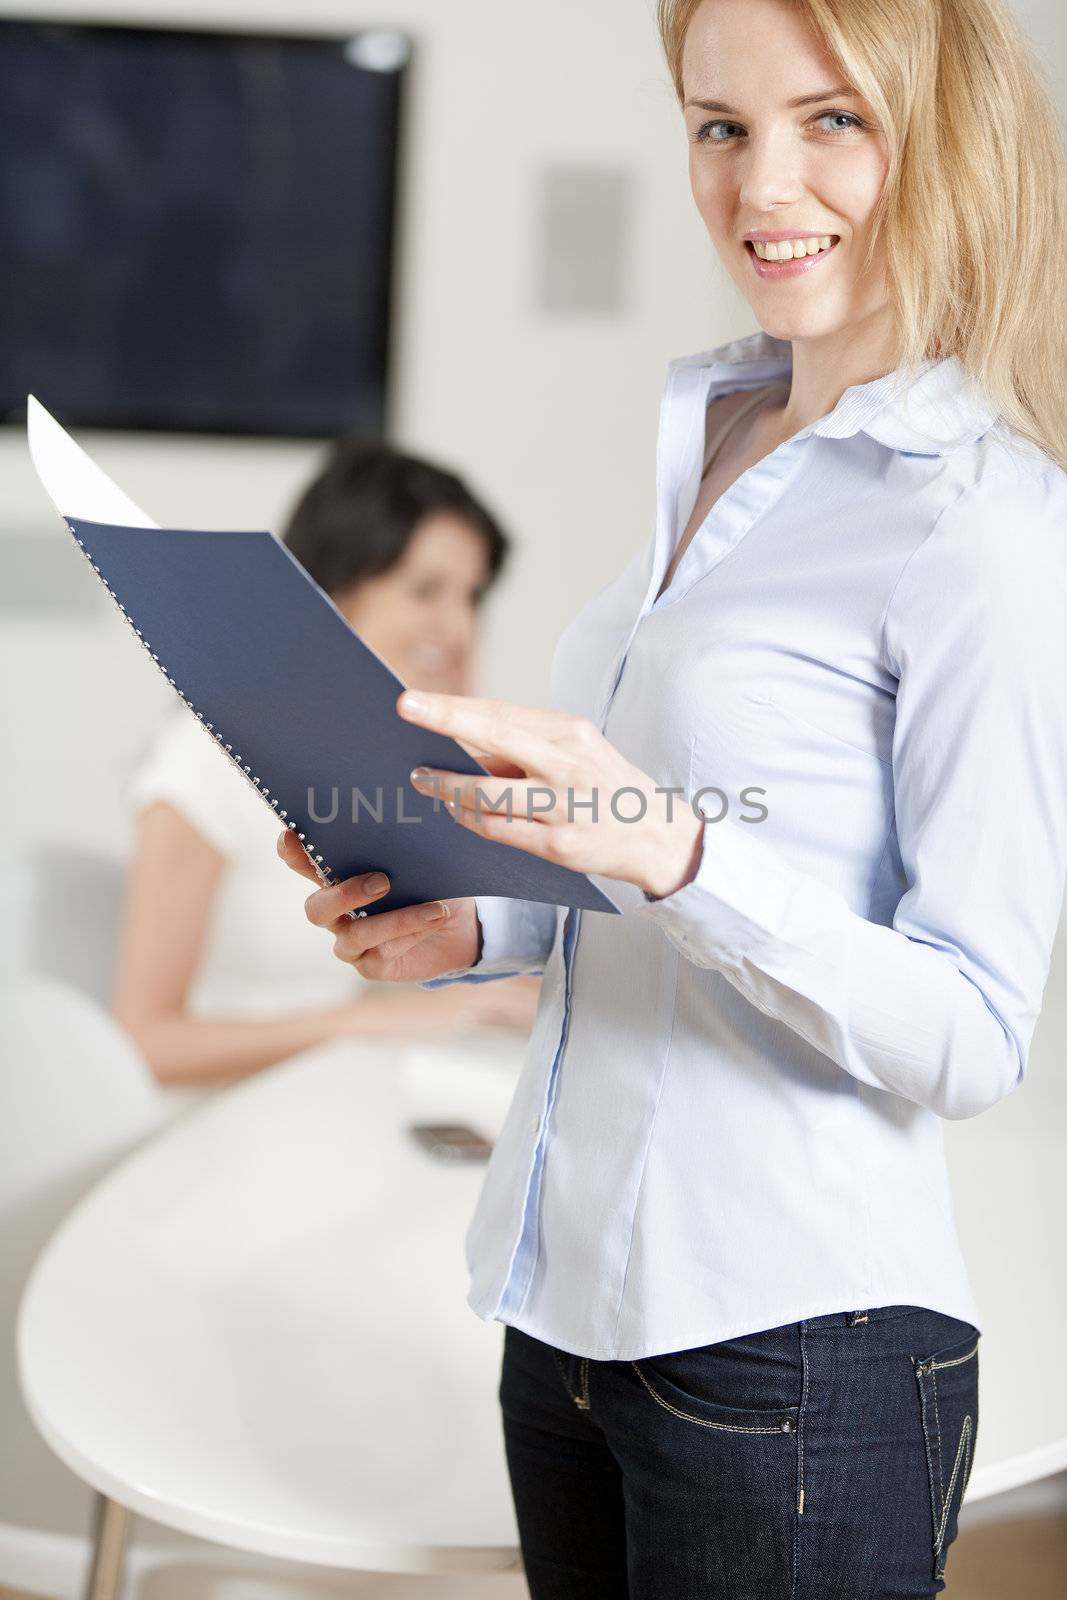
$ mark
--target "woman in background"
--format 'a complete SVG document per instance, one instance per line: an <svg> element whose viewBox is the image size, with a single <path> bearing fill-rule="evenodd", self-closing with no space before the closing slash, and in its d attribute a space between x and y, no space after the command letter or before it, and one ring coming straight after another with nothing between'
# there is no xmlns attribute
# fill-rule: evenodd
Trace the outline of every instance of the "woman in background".
<svg viewBox="0 0 1067 1600"><path fill-rule="evenodd" d="M276 856L277 818L188 710L176 707L133 781L129 795L137 813L134 854L120 939L113 1009L161 1083L202 1083L248 1075L311 1045L338 1038L436 1037L481 1026L529 1030L540 980L522 976L492 984L405 992L367 979L335 960L301 912L307 892ZM304 491L290 518L284 542L364 639L407 684L445 692L471 693L477 610L504 563L509 543L496 521L456 475L390 448L344 438L335 443L326 467Z"/></svg>

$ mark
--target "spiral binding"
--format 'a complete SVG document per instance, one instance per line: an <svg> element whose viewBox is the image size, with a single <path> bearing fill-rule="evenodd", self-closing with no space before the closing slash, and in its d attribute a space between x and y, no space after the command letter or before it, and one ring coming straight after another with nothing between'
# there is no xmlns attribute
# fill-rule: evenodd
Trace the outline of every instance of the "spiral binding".
<svg viewBox="0 0 1067 1600"><path fill-rule="evenodd" d="M202 728L213 737L217 745L255 791L269 804L288 830L294 831L307 852L315 871L326 886L333 886L339 881L331 869L323 864L322 853L315 853L315 846L288 816L277 800L252 772L250 767L203 715L188 699L167 671L109 584L71 523L66 522L68 529L95 573L120 611L123 617L170 685L177 693L185 706L192 711ZM352 917L364 917L368 914L364 908L347 914Z"/></svg>

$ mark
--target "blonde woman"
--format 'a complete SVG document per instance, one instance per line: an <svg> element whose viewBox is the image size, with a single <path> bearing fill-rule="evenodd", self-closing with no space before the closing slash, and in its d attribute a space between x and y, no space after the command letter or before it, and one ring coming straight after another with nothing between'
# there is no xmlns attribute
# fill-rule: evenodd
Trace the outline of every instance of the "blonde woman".
<svg viewBox="0 0 1067 1600"><path fill-rule="evenodd" d="M370 977L427 983L545 971L525 1068L466 1238L473 1310L507 1323L499 1399L527 1580L535 1600L854 1600L939 1593L975 1451L980 1319L956 1236L942 1147L942 1120L974 1117L1016 1090L1027 1068L1067 874L1067 240L1064 161L1053 107L1003 0L661 0L658 17L686 131L693 196L724 269L751 305L758 332L670 366L658 447L659 521L650 543L571 623L557 645L551 711L448 695L400 696L401 713L488 751L512 812L489 810L462 776L429 772L416 786L456 796L456 823L605 879L623 915L581 914L512 902L452 901L428 932L417 909L346 919L374 902L357 880L310 895L308 919L334 936L336 954ZM287 837L279 847L297 870L308 869Z"/></svg>

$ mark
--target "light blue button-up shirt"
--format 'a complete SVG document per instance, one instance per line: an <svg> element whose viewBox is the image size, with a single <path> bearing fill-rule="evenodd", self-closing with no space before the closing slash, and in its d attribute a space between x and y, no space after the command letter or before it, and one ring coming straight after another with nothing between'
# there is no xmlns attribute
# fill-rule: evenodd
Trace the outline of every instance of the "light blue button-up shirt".
<svg viewBox="0 0 1067 1600"><path fill-rule="evenodd" d="M743 473L709 511L663 596L655 597L700 488L706 407L714 397L789 379L792 347L761 332L670 365L659 426L655 536L563 631L552 664L552 706L591 718L618 750L662 785L678 785L706 816L699 868L690 883L656 901L631 884L594 877L622 908L621 916L479 897L484 949L477 966L426 985L543 972L539 1006L518 1085L466 1236L471 1308L581 1356L624 1360L699 1345L825 1313L898 1302L924 1306L981 1325L954 1225L940 1120L975 1116L1020 1084L1047 977L1067 872L1067 472L997 419L954 358L924 364L908 395L895 393L899 373L847 388L834 409Z"/></svg>

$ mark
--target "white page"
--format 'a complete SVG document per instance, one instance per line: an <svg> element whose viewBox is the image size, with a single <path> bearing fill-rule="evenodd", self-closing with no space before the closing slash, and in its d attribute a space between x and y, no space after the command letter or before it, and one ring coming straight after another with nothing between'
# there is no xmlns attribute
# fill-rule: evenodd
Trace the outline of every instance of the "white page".
<svg viewBox="0 0 1067 1600"><path fill-rule="evenodd" d="M89 457L39 401L30 394L27 399L27 433L32 461L42 484L53 503L63 517L121 526L153 528L158 527Z"/></svg>

